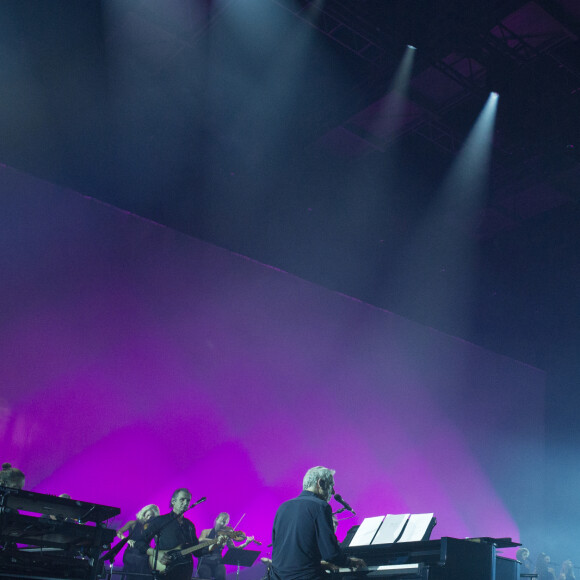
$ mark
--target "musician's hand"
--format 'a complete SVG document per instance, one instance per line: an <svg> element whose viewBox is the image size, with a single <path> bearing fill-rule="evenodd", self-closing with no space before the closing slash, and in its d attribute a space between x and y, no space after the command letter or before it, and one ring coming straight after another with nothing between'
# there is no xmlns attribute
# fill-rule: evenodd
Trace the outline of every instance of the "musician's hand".
<svg viewBox="0 0 580 580"><path fill-rule="evenodd" d="M351 557L349 559L349 563L350 567L358 569L366 567L366 564L364 560L359 558Z"/></svg>
<svg viewBox="0 0 580 580"><path fill-rule="evenodd" d="M226 535L218 535L218 540L217 545L223 547L227 541L228 540L228 536Z"/></svg>
<svg viewBox="0 0 580 580"><path fill-rule="evenodd" d="M123 533L124 532L119 531L118 530L116 534L119 539L124 539L125 537Z"/></svg>
<svg viewBox="0 0 580 580"><path fill-rule="evenodd" d="M326 561L322 560L321 563L323 569L332 572L339 571L340 567L336 565Z"/></svg>
<svg viewBox="0 0 580 580"><path fill-rule="evenodd" d="M128 542L127 542L130 548L134 548L135 546L135 540L128 540Z"/></svg>
<svg viewBox="0 0 580 580"><path fill-rule="evenodd" d="M248 545L254 540L254 536L247 536L246 541L240 546L243 547L244 547Z"/></svg>
<svg viewBox="0 0 580 580"><path fill-rule="evenodd" d="M170 562L171 558L166 555L168 554L162 554L159 559L159 562L164 565L168 564Z"/></svg>

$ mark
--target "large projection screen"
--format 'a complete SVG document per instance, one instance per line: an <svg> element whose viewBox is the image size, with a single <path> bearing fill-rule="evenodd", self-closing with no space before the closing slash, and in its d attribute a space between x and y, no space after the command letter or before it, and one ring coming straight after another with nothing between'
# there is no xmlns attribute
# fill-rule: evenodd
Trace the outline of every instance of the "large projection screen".
<svg viewBox="0 0 580 580"><path fill-rule="evenodd" d="M541 506L542 482L536 469L544 454L544 372L345 296L64 189L4 167L0 169L2 294L0 427L2 458L25 471L27 489L122 507L122 517L111 525L119 526L145 504L156 503L166 512L172 490L184 486L208 500L189 513L199 529L210 527L217 513L228 510L234 523L244 516L241 528L268 544L276 506L299 493L304 471L319 464L336 469L336 489L357 510L357 516L340 523L339 536L364 518L384 514L433 512L439 521L431 537L521 536L533 530L529 506Z"/></svg>

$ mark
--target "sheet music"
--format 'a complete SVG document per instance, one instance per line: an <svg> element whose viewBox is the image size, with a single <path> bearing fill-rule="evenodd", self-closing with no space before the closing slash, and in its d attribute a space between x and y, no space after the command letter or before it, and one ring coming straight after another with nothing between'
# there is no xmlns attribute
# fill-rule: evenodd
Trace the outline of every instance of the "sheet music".
<svg viewBox="0 0 580 580"><path fill-rule="evenodd" d="M409 519L399 542L404 542L421 541L425 535L433 518L434 514L432 513L428 513L424 514L412 514Z"/></svg>
<svg viewBox="0 0 580 580"><path fill-rule="evenodd" d="M368 546L375 536L379 527L386 516L377 516L375 517L365 518L357 530L348 547L361 546Z"/></svg>
<svg viewBox="0 0 580 580"><path fill-rule="evenodd" d="M372 541L372 545L379 544L387 544L394 543L401 533L410 515L411 514L398 514L397 515L389 514L385 517L375 537Z"/></svg>

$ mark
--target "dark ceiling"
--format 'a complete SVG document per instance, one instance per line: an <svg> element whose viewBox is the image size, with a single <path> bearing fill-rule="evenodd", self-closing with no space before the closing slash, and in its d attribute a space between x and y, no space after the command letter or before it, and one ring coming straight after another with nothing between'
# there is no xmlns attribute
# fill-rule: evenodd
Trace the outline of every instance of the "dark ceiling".
<svg viewBox="0 0 580 580"><path fill-rule="evenodd" d="M463 0L124 0L4 0L0 5L0 161L195 236L545 369L574 365L579 341L580 219L580 4L575 0L556 0L467 2ZM427 241L417 250L417 233L431 214L437 191L492 89L500 94L488 188L474 224L450 216L438 226L438 234L454 244ZM376 121L407 43L417 48L409 91L396 130L386 134ZM470 260L458 260L461 248L470 248Z"/></svg>

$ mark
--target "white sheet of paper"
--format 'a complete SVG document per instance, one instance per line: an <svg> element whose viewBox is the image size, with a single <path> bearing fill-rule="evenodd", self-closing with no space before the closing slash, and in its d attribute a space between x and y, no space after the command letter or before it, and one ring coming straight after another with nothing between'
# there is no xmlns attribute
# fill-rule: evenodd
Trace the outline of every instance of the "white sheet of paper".
<svg viewBox="0 0 580 580"><path fill-rule="evenodd" d="M412 514L402 535L399 542L421 541L425 534L433 517L434 513L428 513L424 514Z"/></svg>
<svg viewBox="0 0 580 580"><path fill-rule="evenodd" d="M364 546L369 545L373 539L385 517L385 515L367 518L363 520L351 541L348 547L359 546Z"/></svg>
<svg viewBox="0 0 580 580"><path fill-rule="evenodd" d="M373 545L394 543L401 533L410 514L396 514L398 515L388 514L383 521L379 529L372 542Z"/></svg>

